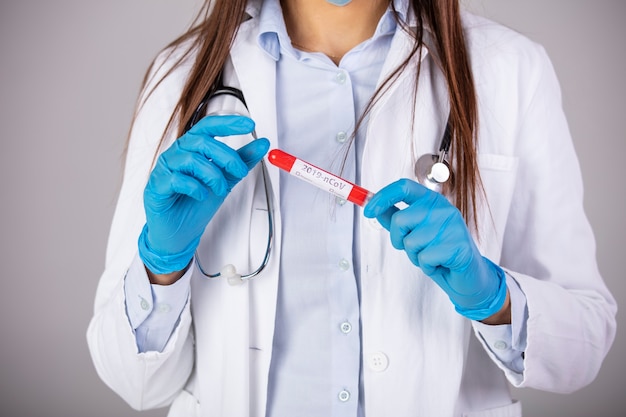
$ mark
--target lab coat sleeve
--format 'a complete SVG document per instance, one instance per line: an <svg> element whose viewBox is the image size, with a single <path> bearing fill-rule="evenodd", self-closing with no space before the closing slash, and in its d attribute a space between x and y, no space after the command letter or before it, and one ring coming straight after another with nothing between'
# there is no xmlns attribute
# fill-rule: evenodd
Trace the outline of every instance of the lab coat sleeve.
<svg viewBox="0 0 626 417"><path fill-rule="evenodd" d="M524 371L521 377L499 364L509 379L515 386L567 393L574 391L588 384L595 378L615 336L616 326L616 303L600 276L596 260L594 235L583 209L583 184L580 170L562 106L560 88L550 61L541 47L536 46L526 53L528 85L520 84L520 117L515 140L515 153L519 160L514 195L507 221L500 264L511 274L526 297L528 317L526 324L527 344L524 354Z"/></svg>
<svg viewBox="0 0 626 417"><path fill-rule="evenodd" d="M124 176L110 231L105 262L105 269L100 279L96 294L94 312L87 331L88 346L97 372L103 381L135 409L162 407L171 403L187 381L193 366L193 337L189 302L182 311L179 322L162 352L150 352L140 353L137 348L135 334L129 320L124 289L124 279L137 253L137 240L145 220L143 205L143 191L149 175L155 153L159 150L159 142L178 98L187 67L183 65L164 79L149 97L144 92L133 124L127 149ZM156 61L146 92L165 74L168 68L161 57Z"/></svg>

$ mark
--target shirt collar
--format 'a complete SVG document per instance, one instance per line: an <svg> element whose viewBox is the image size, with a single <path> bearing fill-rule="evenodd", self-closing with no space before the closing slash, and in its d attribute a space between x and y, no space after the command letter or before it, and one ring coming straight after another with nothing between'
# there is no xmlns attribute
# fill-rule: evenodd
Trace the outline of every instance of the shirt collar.
<svg viewBox="0 0 626 417"><path fill-rule="evenodd" d="M285 23L283 18L281 5L279 0L263 0L259 17L259 32L257 40L260 47L271 57L275 60L279 60L281 47L287 50L292 50L290 39L287 33ZM372 39L395 32L397 25L391 7L388 7L387 11L382 15ZM394 7L402 21L406 22L408 6L409 8L408 0L393 0Z"/></svg>

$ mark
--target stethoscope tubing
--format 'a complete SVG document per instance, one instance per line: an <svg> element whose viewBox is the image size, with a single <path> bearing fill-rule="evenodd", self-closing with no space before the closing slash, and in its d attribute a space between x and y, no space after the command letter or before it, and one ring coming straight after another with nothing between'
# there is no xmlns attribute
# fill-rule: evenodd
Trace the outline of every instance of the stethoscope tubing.
<svg viewBox="0 0 626 417"><path fill-rule="evenodd" d="M268 234L266 248L264 257L259 267L252 272L245 274L239 274L234 266L230 264L224 266L221 271L214 273L207 272L201 262L197 250L195 258L197 267L203 275L211 279L226 276L230 284L237 284L251 279L261 273L269 263L275 234L274 231L274 216L273 195L270 184L269 175L265 161L261 160L259 163L264 184L264 193L267 205ZM237 88L223 85L221 73L214 87L205 96L193 114L190 120L186 126L186 132L202 118L210 101L218 96L229 95L238 99L248 111L247 104L241 90ZM251 134L254 139L258 139L254 129Z"/></svg>

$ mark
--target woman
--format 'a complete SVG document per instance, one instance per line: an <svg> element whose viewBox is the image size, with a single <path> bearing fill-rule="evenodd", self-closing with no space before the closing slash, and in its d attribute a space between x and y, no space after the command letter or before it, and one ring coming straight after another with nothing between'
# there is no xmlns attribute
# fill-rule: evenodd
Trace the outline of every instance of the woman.
<svg viewBox="0 0 626 417"><path fill-rule="evenodd" d="M508 385L569 393L593 381L614 338L616 306L597 269L593 234L583 212L581 176L561 106L558 82L542 48L506 28L459 11L458 1L384 0L236 0L207 2L196 26L163 51L147 77L129 141L125 177L109 239L106 269L101 280L87 337L95 365L102 379L135 409L170 406L170 416L520 416L522 407L509 394ZM265 179L263 161L269 148L279 148L377 192L363 209L316 191L309 185L268 165ZM438 154L447 125L452 136L448 157L453 174L438 193L418 184L414 167L421 155ZM225 278L206 278L232 263L243 274L262 265L268 237L268 213L274 206L273 242L267 264L256 277L236 287ZM232 97L200 103L219 82L243 90L248 111ZM273 189L267 202L265 183ZM248 138L253 129L263 138Z"/></svg>

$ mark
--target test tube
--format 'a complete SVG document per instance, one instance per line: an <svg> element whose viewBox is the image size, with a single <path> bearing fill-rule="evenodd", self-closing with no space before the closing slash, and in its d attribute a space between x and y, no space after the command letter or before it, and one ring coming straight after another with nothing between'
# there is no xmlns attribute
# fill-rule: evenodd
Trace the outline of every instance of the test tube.
<svg viewBox="0 0 626 417"><path fill-rule="evenodd" d="M342 178L278 149L274 149L269 152L268 157L269 162L276 166L305 181L325 191L363 207L373 195L371 192Z"/></svg>

